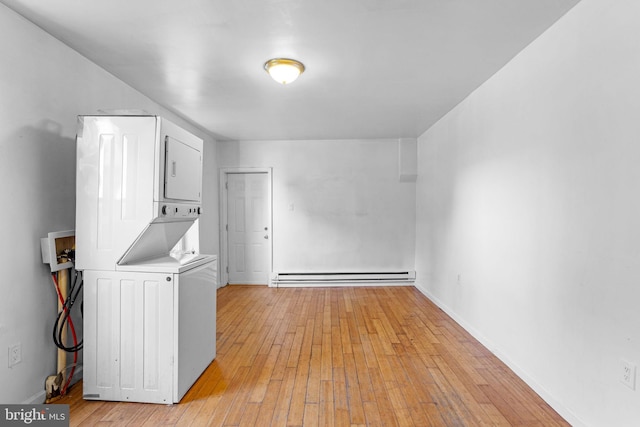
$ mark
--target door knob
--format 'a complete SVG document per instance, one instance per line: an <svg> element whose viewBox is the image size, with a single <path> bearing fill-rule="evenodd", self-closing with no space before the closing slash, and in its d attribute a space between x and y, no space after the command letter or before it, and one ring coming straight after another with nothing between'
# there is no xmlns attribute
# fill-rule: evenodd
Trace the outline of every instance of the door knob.
<svg viewBox="0 0 640 427"><path fill-rule="evenodd" d="M265 234L264 239L268 239L269 237L270 236L266 235Z"/></svg>

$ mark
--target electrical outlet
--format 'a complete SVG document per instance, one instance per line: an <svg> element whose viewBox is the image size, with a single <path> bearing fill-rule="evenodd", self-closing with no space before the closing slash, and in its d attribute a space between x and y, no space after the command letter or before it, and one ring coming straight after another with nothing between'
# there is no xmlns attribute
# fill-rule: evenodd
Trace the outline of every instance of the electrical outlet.
<svg viewBox="0 0 640 427"><path fill-rule="evenodd" d="M16 343L16 344L9 346L8 353L8 366L11 367L21 362L21 343Z"/></svg>
<svg viewBox="0 0 640 427"><path fill-rule="evenodd" d="M621 360L621 379L620 377L621 382L631 389L635 390L636 366L633 364L624 360Z"/></svg>

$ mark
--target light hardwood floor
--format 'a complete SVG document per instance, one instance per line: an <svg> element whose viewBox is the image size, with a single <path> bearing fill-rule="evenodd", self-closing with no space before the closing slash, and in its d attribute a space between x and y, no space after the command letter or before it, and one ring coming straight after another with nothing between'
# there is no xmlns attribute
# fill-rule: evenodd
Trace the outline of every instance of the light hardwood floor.
<svg viewBox="0 0 640 427"><path fill-rule="evenodd" d="M568 424L519 378L450 318L413 287L398 287L277 289L258 286L228 286L218 291L217 357L179 404L173 406L83 400L80 382L59 403L70 403L71 425L154 426L456 426L494 425L559 426Z"/></svg>

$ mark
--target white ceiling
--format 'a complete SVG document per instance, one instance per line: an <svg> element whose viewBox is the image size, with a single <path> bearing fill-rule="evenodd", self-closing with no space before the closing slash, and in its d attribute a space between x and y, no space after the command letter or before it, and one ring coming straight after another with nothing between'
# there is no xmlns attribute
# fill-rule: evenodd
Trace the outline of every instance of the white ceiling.
<svg viewBox="0 0 640 427"><path fill-rule="evenodd" d="M0 0L11 8L152 99L221 139L325 139L417 137L469 94L580 0L114 0L94 1L62 0ZM270 79L261 66L272 57L291 57L302 61L308 69L295 83L283 87Z"/></svg>

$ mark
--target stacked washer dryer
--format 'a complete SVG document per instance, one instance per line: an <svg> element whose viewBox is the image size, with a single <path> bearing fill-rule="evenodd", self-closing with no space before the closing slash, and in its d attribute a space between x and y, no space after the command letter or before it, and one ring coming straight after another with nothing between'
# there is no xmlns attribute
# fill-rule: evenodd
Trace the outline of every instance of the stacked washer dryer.
<svg viewBox="0 0 640 427"><path fill-rule="evenodd" d="M84 356L83 392L85 399L165 403L177 403L215 357L217 260L215 256L200 254L198 242L192 242L186 250L180 250L178 243L201 214L203 141L185 130L158 116L79 116L77 151L76 269L84 272Z"/></svg>

